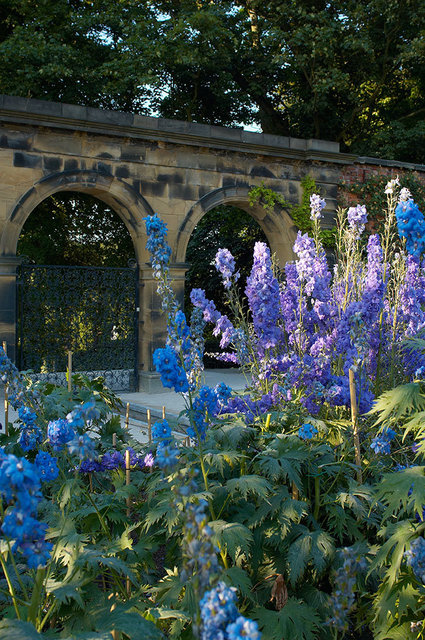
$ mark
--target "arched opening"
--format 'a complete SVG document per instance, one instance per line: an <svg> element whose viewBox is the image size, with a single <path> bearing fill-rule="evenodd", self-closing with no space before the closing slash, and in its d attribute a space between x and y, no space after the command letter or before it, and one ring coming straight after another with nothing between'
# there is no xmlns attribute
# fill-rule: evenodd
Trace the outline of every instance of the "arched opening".
<svg viewBox="0 0 425 640"><path fill-rule="evenodd" d="M251 206L250 199L250 188L230 186L217 189L208 193L191 207L179 229L176 240L176 247L174 255L176 263L185 263L187 247L194 229L205 214L221 205L231 205L244 211L254 218L265 234L272 253L276 255L278 260L281 265L294 258L293 247L297 232L294 222L286 211L277 207L271 211L266 209L259 204Z"/></svg>
<svg viewBox="0 0 425 640"><path fill-rule="evenodd" d="M137 387L137 305L138 275L133 240L125 223L110 205L88 193L66 190L58 191L41 201L26 218L17 242L17 254L23 258L18 280L18 366L23 370L31 369L36 375L61 384L65 382L65 370L72 351L72 371L88 374L90 378L100 374L105 377L107 385L116 390L132 390Z"/></svg>
<svg viewBox="0 0 425 640"><path fill-rule="evenodd" d="M126 267L129 260L135 260L135 252L131 237L123 221L109 205L89 194L78 192L58 192L42 201L31 213L24 224L18 240L17 255L26 256L36 264L53 265L115 267Z"/></svg>
<svg viewBox="0 0 425 640"><path fill-rule="evenodd" d="M192 232L187 246L186 257L186 262L190 265L186 273L185 292L185 307L187 312L191 309L190 292L193 288L201 288L205 290L207 298L213 300L221 313L229 313L227 306L221 277L214 265L215 256L219 248L227 248L235 258L236 270L240 272L238 287L242 298L246 284L246 280L252 270L253 250L256 242L263 242L269 244L263 229L251 215L241 208L231 205L220 205L208 211L199 221ZM212 327L208 326L206 330L206 337L205 350L207 352L219 352L219 338L214 337L212 333ZM224 366L220 362L206 355L204 361L205 366L210 367Z"/></svg>

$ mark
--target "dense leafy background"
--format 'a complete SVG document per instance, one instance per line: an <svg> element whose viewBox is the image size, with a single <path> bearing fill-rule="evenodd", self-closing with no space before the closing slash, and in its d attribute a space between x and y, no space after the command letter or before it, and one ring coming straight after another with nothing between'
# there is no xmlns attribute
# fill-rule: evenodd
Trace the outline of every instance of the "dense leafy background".
<svg viewBox="0 0 425 640"><path fill-rule="evenodd" d="M340 141L344 149L360 153L420 162L425 162L424 148L425 6L421 0L336 0L330 3L323 0L223 0L153 0L56 0L0 0L0 89L2 93L153 114L193 121L227 125L255 122L266 132L303 137L315 137Z"/></svg>
<svg viewBox="0 0 425 640"><path fill-rule="evenodd" d="M37 264L95 266L126 267L129 259L134 259L134 247L130 236L124 224L117 214L101 201L87 194L61 193L46 199L36 207L27 220L20 235L17 251L19 255L26 255Z"/></svg>

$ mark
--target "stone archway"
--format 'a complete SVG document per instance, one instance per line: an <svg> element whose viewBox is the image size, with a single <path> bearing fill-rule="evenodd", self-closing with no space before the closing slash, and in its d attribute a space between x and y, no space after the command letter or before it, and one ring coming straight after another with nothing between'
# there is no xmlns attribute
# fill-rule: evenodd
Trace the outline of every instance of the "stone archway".
<svg viewBox="0 0 425 640"><path fill-rule="evenodd" d="M109 205L119 216L123 221L133 241L136 257L139 263L146 259L146 254L143 241L144 233L143 216L153 214L151 207L145 199L126 183L118 178L92 171L81 171L57 173L49 175L35 183L20 199L16 204L4 226L0 241L0 256L15 256L18 240L24 224L31 213L43 200L56 193L66 191L82 192L90 194Z"/></svg>
<svg viewBox="0 0 425 640"><path fill-rule="evenodd" d="M51 174L34 183L32 187L24 193L16 204L4 224L0 240L0 265L1 287L4 294L0 308L0 325L8 347L8 353L15 361L16 325L16 283L17 269L21 261L16 255L17 243L25 222L37 206L47 198L60 192L81 192L91 195L107 204L123 221L132 239L136 260L141 266L147 259L145 247L145 233L143 217L152 214L152 209L143 197L119 178L93 171L82 170ZM140 324L143 313L138 310Z"/></svg>
<svg viewBox="0 0 425 640"><path fill-rule="evenodd" d="M207 194L194 204L188 212L178 230L174 256L176 263L184 263L188 244L192 233L200 219L209 211L220 205L229 204L236 206L250 214L258 223L263 230L269 242L272 253L275 253L281 265L295 257L292 249L296 236L296 229L292 220L287 212L282 209L278 211L269 212L259 205L251 206L249 200L249 189L242 187L224 187L213 191Z"/></svg>

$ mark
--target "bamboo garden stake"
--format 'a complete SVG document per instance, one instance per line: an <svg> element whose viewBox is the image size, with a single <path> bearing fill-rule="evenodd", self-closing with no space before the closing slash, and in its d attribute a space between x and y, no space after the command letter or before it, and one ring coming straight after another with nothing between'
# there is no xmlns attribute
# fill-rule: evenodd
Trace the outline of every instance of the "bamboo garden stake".
<svg viewBox="0 0 425 640"><path fill-rule="evenodd" d="M72 379L71 381L72 375L72 351L68 350L68 366L67 370L68 386L68 392L71 393L72 389Z"/></svg>
<svg viewBox="0 0 425 640"><path fill-rule="evenodd" d="M349 386L350 390L351 412L354 439L355 459L357 467L357 479L360 484L362 483L361 452L360 447L360 441L358 427L358 412L355 381L354 372L351 367L349 370Z"/></svg>
<svg viewBox="0 0 425 640"><path fill-rule="evenodd" d="M126 481L126 486L130 486L130 453L129 449L126 449L125 454ZM131 508L130 496L127 496L126 501L126 514L128 519L130 518ZM127 594L130 595L131 588L130 584L130 580L127 576L126 583Z"/></svg>
<svg viewBox="0 0 425 640"><path fill-rule="evenodd" d="M151 417L151 413L150 409L147 409L147 414L148 432L148 440L149 444L151 443L152 439L152 432Z"/></svg>
<svg viewBox="0 0 425 640"><path fill-rule="evenodd" d="M125 423L125 427L128 431L129 427L129 416L130 404L131 403L127 402L126 409Z"/></svg>
<svg viewBox="0 0 425 640"><path fill-rule="evenodd" d="M5 423L4 427L6 437L8 434L8 423L9 417L8 419L9 411L8 390L8 383L5 384L4 397L4 405ZM7 355L7 345L6 341L3 341L3 349L5 353L6 357Z"/></svg>

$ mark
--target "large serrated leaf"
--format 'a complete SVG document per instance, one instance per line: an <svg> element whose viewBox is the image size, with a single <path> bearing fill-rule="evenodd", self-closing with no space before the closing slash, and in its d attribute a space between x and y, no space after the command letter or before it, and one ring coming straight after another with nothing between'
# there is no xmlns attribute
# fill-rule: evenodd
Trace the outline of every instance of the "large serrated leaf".
<svg viewBox="0 0 425 640"><path fill-rule="evenodd" d="M42 636L38 633L32 624L19 620L5 619L0 622L0 640L41 640Z"/></svg>
<svg viewBox="0 0 425 640"><path fill-rule="evenodd" d="M249 554L251 545L253 541L253 537L251 531L242 524L237 522L229 523L222 520L216 520L209 523L217 537L220 546L226 548L229 554L234 560L239 549L244 553Z"/></svg>
<svg viewBox="0 0 425 640"><path fill-rule="evenodd" d="M223 572L222 577L227 581L233 586L237 588L240 593L245 597L250 595L252 585L251 580L247 572L239 567L235 566L229 568Z"/></svg>
<svg viewBox="0 0 425 640"><path fill-rule="evenodd" d="M67 583L59 582L51 579L47 581L46 592L53 595L60 603L66 603L73 600L82 608L84 608L84 603L79 590L84 585L84 581L79 581ZM86 581L90 580L88 577Z"/></svg>
<svg viewBox="0 0 425 640"><path fill-rule="evenodd" d="M250 493L265 499L271 489L270 483L264 478L260 476L252 474L253 475L244 475L238 478L231 479L227 481L226 485L231 494L238 492L246 499Z"/></svg>
<svg viewBox="0 0 425 640"><path fill-rule="evenodd" d="M263 638L270 640L317 640L321 622L319 616L315 610L304 602L291 597L279 612L273 611L263 608L256 609L252 617L258 621L260 627L263 631Z"/></svg>
<svg viewBox="0 0 425 640"><path fill-rule="evenodd" d="M381 394L376 400L368 415L380 414L375 423L377 425L386 421L391 417L397 420L404 418L410 415L415 411L425 411L425 396L421 392L420 384L412 382L394 388Z"/></svg>
<svg viewBox="0 0 425 640"><path fill-rule="evenodd" d="M415 466L396 472L385 474L377 488L376 493L376 500L386 505L386 509L383 515L383 522L389 517L398 513L402 508L410 510L410 515L413 517L415 513L422 514L422 510L425 503L425 466Z"/></svg>
<svg viewBox="0 0 425 640"><path fill-rule="evenodd" d="M160 630L151 622L143 617L139 612L132 610L129 604L115 603L116 605L112 611L103 609L96 614L96 630L101 632L115 630L123 632L133 640L159 640L164 637Z"/></svg>

